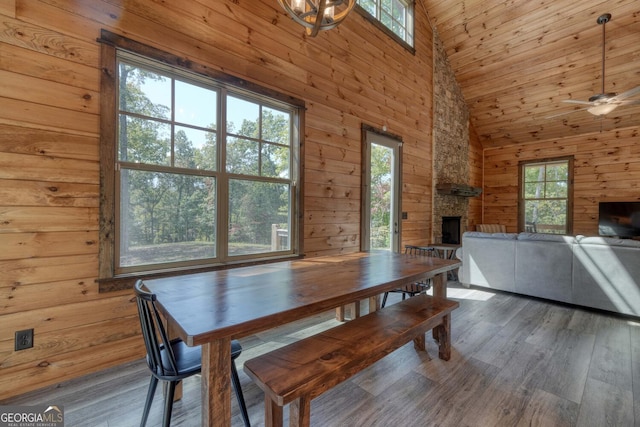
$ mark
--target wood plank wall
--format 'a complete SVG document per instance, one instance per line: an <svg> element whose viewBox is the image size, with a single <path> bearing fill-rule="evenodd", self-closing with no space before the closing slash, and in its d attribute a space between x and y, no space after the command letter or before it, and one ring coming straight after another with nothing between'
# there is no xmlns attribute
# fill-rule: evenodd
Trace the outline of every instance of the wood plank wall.
<svg viewBox="0 0 640 427"><path fill-rule="evenodd" d="M473 126L469 124L469 185L476 187L483 188L483 149L479 135ZM483 201L485 196L483 189L483 194L479 197L475 197L469 198L469 205L467 229L469 231L475 230L475 225L483 223Z"/></svg>
<svg viewBox="0 0 640 427"><path fill-rule="evenodd" d="M519 161L560 157L570 155L574 156L574 197L573 234L598 235L598 201L640 201L640 131L638 127L592 134L536 143L485 150L484 159L484 181L485 185L484 208L484 221L488 223L497 223L506 224L508 232L517 232L518 168Z"/></svg>
<svg viewBox="0 0 640 427"><path fill-rule="evenodd" d="M302 29L285 16L275 0L221 1L188 0L176 2L101 0L13 0L0 2L0 179L0 399L143 356L132 292L97 293L98 249L99 165L98 160L100 85L98 36L103 28L307 101L304 246L309 256L359 251L360 167L360 135L363 122L404 137L403 208L411 218L403 224L405 241L431 233L432 36L423 8L416 8L416 54L408 52L356 13L337 29L307 40ZM35 329L35 348L13 352L15 330Z"/></svg>

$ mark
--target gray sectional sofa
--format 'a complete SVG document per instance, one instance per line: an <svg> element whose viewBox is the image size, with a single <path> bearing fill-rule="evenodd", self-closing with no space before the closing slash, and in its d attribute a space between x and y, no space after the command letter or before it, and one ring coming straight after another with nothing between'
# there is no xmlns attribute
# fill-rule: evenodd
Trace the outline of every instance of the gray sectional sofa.
<svg viewBox="0 0 640 427"><path fill-rule="evenodd" d="M557 235L534 233L497 233L465 232L462 238L462 246L458 253L463 265L459 274L459 281L465 285L475 285L630 315L640 316L640 241L614 238Z"/></svg>

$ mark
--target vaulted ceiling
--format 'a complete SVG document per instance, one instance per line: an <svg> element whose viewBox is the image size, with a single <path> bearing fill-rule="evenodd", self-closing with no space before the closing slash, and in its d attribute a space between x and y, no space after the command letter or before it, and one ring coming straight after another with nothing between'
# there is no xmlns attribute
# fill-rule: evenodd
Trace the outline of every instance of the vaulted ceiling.
<svg viewBox="0 0 640 427"><path fill-rule="evenodd" d="M470 119L484 146L490 147L544 140L640 125L640 105L620 106L604 117L595 116L585 110L586 105L563 103L568 99L586 101L593 95L602 93L602 26L596 22L599 16L609 12L613 18L606 24L605 63L605 92L622 93L640 85L640 0L418 0L415 7L424 7L443 44L470 111ZM579 109L583 110L548 118L558 114ZM629 99L640 100L640 92Z"/></svg>

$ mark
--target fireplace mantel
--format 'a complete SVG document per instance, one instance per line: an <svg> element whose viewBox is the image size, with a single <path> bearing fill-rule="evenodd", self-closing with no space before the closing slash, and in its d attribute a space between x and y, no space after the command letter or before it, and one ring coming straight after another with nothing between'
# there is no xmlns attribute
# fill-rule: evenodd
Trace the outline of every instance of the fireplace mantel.
<svg viewBox="0 0 640 427"><path fill-rule="evenodd" d="M462 197L474 197L479 196L482 192L482 188L470 186L466 184L448 183L443 183L441 184L437 184L436 188L439 194L450 195Z"/></svg>

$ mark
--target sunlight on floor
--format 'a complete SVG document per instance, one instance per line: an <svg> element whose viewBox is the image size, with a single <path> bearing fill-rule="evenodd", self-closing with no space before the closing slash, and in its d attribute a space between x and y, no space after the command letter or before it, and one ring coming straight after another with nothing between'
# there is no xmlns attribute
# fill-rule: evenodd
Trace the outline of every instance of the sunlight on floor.
<svg viewBox="0 0 640 427"><path fill-rule="evenodd" d="M459 282L449 281L447 285L447 298L458 299L463 299L481 301L487 301L492 298L495 294L492 292L474 288L466 288L462 286ZM432 295L432 290L428 292Z"/></svg>

